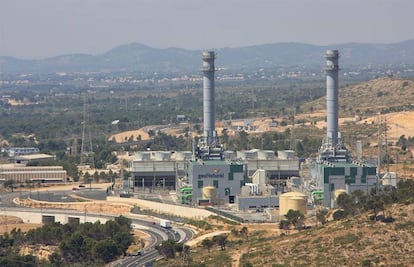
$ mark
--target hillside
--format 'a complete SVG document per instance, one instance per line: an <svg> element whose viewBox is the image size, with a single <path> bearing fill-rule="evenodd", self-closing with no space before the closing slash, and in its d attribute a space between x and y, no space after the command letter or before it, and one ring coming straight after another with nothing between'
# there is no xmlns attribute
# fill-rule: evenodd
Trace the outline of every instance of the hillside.
<svg viewBox="0 0 414 267"><path fill-rule="evenodd" d="M272 68L295 68L310 67L319 72L323 65L323 54L328 49L338 49L341 53L341 65L349 67L362 66L382 66L405 67L410 66L414 60L414 40L391 44L368 44L352 43L321 46L299 43L279 43L233 48L216 48L218 55L217 67L238 71L245 69ZM159 49L136 43L116 47L105 53L97 55L72 54L37 60L26 60L3 56L0 56L0 68L3 73L17 73L28 72L37 73L106 71L104 72L135 71L148 73L159 72L167 72L198 71L201 65L200 60L201 51L176 48Z"/></svg>
<svg viewBox="0 0 414 267"><path fill-rule="evenodd" d="M388 208L388 212L397 220L393 223L374 222L368 219L368 213L341 221L331 222L324 226L318 227L308 231L302 231L295 234L270 238L256 245L251 245L249 249L252 253L245 254L246 262L250 262L255 266L367 266L413 266L414 258L408 251L412 251L412 245L414 241L413 231L414 223L412 213L414 206L410 205L404 206L396 205Z"/></svg>
<svg viewBox="0 0 414 267"><path fill-rule="evenodd" d="M344 135L347 142L354 142L357 140L362 140L364 144L377 144L378 140L378 123L387 124L387 140L395 143L403 134L407 137L414 136L414 122L412 119L414 115L414 82L411 80L407 80L389 77L382 77L352 86L343 87L339 89L339 129ZM303 118L310 120L317 121L316 127L322 129L326 127L326 122L323 120L326 113L326 96L306 104L301 107L303 111L313 111L308 113L298 115L298 118ZM372 151L371 155L378 152Z"/></svg>
<svg viewBox="0 0 414 267"><path fill-rule="evenodd" d="M307 230L290 230L281 232L275 224L248 225L237 226L228 236L225 251L215 244L208 253L207 248L200 243L196 246L192 246L191 264L186 266L261 266L265 267L276 266L413 266L414 260L412 253L414 241L414 217L413 213L414 205L399 205L395 204L386 208L386 216L392 216L396 221L389 223L370 220L370 213L365 213L339 221L331 221L324 225L316 226ZM159 261L155 266L185 266L182 258ZM244 226L248 228L248 238L237 233Z"/></svg>
<svg viewBox="0 0 414 267"><path fill-rule="evenodd" d="M405 80L397 78L387 77L382 77L352 86L347 86L339 88L339 117L347 117L356 115L365 116L376 115L379 111L383 114L393 112L414 109L410 106L414 104L414 82L411 80ZM324 97L303 105L303 110L310 110L312 106L313 111L326 110L326 97Z"/></svg>

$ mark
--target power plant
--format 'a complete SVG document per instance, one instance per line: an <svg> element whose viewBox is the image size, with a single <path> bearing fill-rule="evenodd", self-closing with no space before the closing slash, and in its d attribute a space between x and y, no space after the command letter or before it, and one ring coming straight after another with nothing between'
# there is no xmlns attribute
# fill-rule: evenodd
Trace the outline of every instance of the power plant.
<svg viewBox="0 0 414 267"><path fill-rule="evenodd" d="M362 161L351 160L338 126L339 50L328 50L325 55L326 63L324 70L326 74L326 92L327 124L326 135L320 148L318 157L310 164L310 182L305 182L306 177L300 177L300 167L299 160L291 150L278 151L276 157L273 151L260 150L256 149L247 151L225 151L219 140L215 127L215 67L216 53L212 51L202 51L203 95L203 135L193 147L193 151L154 151L138 152L131 165L133 177L133 187L142 191L160 188L176 190L180 203L197 206L204 205L217 205L234 203L237 210L259 209L279 207L283 212L287 212L286 208L296 207L303 212L309 203L318 204L328 207L334 207L336 203L336 197L341 193L351 193L356 190L362 190L368 192L378 185L376 166ZM284 195L287 191L302 191L307 197L298 194Z"/></svg>
<svg viewBox="0 0 414 267"><path fill-rule="evenodd" d="M146 189L152 191L158 188L175 189L182 204L199 205L207 205L231 203L237 203L240 209L251 207L259 207L278 206L278 200L275 196L276 190L272 188L271 183L277 183L290 177L299 175L299 160L294 155L294 151L278 151L278 158L273 151L252 150L248 151L225 151L219 140L215 127L215 65L216 53L212 51L204 51L201 56L202 60L203 86L203 120L204 127L203 136L192 151L176 151L172 152L162 151L154 151L138 152L131 164L131 169L133 176L133 186L139 190L145 191ZM248 177L254 177L258 170L265 172L264 179L260 179L260 184L251 185L261 189L252 193L255 197L255 205L249 205L248 201L250 189L245 189L242 197L242 189L247 181ZM274 196L259 199L263 191L272 192Z"/></svg>
<svg viewBox="0 0 414 267"><path fill-rule="evenodd" d="M316 203L321 202L322 205L328 207L335 207L336 203L336 197L339 196L339 192L351 193L356 190L361 190L367 193L373 188L378 185L378 180L376 166L370 164L366 162L356 161L351 161L349 155L348 151L343 142L343 138L339 131L338 122L338 112L339 108L338 101L338 92L339 54L339 50L328 50L325 55L326 59L326 63L325 70L326 74L327 122L327 129L326 138L319 151L319 156L310 169L313 182L316 187L312 194Z"/></svg>
<svg viewBox="0 0 414 267"><path fill-rule="evenodd" d="M234 203L235 197L240 194L241 188L246 181L244 164L238 162L224 161L224 151L222 146L219 141L215 127L215 83L214 78L215 69L214 65L215 55L215 51L204 51L202 54L203 66L202 64L203 80L203 106L204 134L195 151L196 160L188 162L184 186L192 185L192 203L198 205L208 205L224 203Z"/></svg>

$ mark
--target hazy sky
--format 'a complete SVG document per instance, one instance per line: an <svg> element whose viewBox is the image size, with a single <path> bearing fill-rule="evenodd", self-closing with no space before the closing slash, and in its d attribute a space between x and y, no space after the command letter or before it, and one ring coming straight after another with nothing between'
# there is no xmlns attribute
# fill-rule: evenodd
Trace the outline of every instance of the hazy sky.
<svg viewBox="0 0 414 267"><path fill-rule="evenodd" d="M136 42L159 48L176 47L192 49L208 49L226 47L237 47L258 44L281 42L300 42L325 45L349 42L392 43L414 38L414 0L244 0L0 0L0 55L24 58L41 58L64 54L77 53L100 54L120 44Z"/></svg>

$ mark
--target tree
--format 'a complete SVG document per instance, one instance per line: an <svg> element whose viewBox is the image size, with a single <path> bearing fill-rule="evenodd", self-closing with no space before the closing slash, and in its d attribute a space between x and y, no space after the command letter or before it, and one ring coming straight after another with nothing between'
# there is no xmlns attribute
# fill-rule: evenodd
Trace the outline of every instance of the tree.
<svg viewBox="0 0 414 267"><path fill-rule="evenodd" d="M338 210L337 210L333 213L332 217L333 216L334 221L337 221L343 219L347 216L347 214L344 210L340 209Z"/></svg>
<svg viewBox="0 0 414 267"><path fill-rule="evenodd" d="M154 137L155 135L154 129L153 131L152 129L148 131L149 138L150 137Z"/></svg>
<svg viewBox="0 0 414 267"><path fill-rule="evenodd" d="M212 240L220 246L221 250L225 250L226 248L227 235L217 235L219 236L214 236Z"/></svg>
<svg viewBox="0 0 414 267"><path fill-rule="evenodd" d="M246 238L246 240L249 240L248 233L248 229L245 225L240 231L240 234Z"/></svg>
<svg viewBox="0 0 414 267"><path fill-rule="evenodd" d="M305 217L303 213L297 210L294 210L290 209L285 216L288 223L290 226L291 224L296 228L294 229L298 229L303 223L303 221Z"/></svg>
<svg viewBox="0 0 414 267"><path fill-rule="evenodd" d="M322 209L318 211L317 210L316 217L317 219L322 225L326 223L326 216L328 212L326 209Z"/></svg>
<svg viewBox="0 0 414 267"><path fill-rule="evenodd" d="M183 245L182 256L184 262L188 264L191 262L190 246L186 245Z"/></svg>
<svg viewBox="0 0 414 267"><path fill-rule="evenodd" d="M58 252L54 252L48 256L50 257L48 258L51 265L51 266L55 267L59 267L63 265L64 262L61 256Z"/></svg>
<svg viewBox="0 0 414 267"><path fill-rule="evenodd" d="M94 257L98 259L102 259L105 263L107 263L114 260L119 254L119 249L117 245L113 240L108 239L106 240L98 241L94 247L93 250Z"/></svg>
<svg viewBox="0 0 414 267"><path fill-rule="evenodd" d="M351 215L355 214L356 208L357 208L355 200L355 197L346 193L341 193L337 198L337 205L344 211L346 215Z"/></svg>
<svg viewBox="0 0 414 267"><path fill-rule="evenodd" d="M366 209L371 210L374 212L373 219L376 220L377 220L377 216L379 211L383 211L384 213L385 207L384 202L381 195L373 195L366 203Z"/></svg>
<svg viewBox="0 0 414 267"><path fill-rule="evenodd" d="M133 237L127 232L122 232L122 231L116 233L113 238L116 243L121 251L122 251L124 255L126 251L131 244L133 240Z"/></svg>
<svg viewBox="0 0 414 267"><path fill-rule="evenodd" d="M93 179L95 182L99 182L99 174L96 170L93 175Z"/></svg>
<svg viewBox="0 0 414 267"><path fill-rule="evenodd" d="M175 258L175 254L177 249L177 242L173 240L169 239L164 241L159 245L156 248L159 252L161 254L167 258Z"/></svg>
<svg viewBox="0 0 414 267"><path fill-rule="evenodd" d="M6 188L11 189L12 193L13 192L14 186L14 182L15 184L14 180L7 180L3 183L3 187Z"/></svg>
<svg viewBox="0 0 414 267"><path fill-rule="evenodd" d="M288 229L290 224L288 220L281 220L279 223L279 229L287 230Z"/></svg>
<svg viewBox="0 0 414 267"><path fill-rule="evenodd" d="M89 172L85 172L84 176L83 174L84 181L85 183L89 183L89 179L91 178L91 174L90 176Z"/></svg>
<svg viewBox="0 0 414 267"><path fill-rule="evenodd" d="M202 240L201 245L206 248L207 248L208 252L210 252L210 250L214 243L211 239L206 238Z"/></svg>

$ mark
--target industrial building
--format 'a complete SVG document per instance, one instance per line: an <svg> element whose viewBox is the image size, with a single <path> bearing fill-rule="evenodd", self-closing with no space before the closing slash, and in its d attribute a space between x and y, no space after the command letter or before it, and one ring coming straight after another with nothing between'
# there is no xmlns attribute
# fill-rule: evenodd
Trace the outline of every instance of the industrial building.
<svg viewBox="0 0 414 267"><path fill-rule="evenodd" d="M162 151L144 151L135 153L135 157L130 164L130 169L132 174L134 187L141 188L156 188L161 186L162 188L172 190L176 189L177 179L187 176L188 165L193 159L193 155L191 151L176 151L172 152ZM250 177L259 169L265 170L268 178L268 183L276 186L285 181L289 177L298 176L300 167L298 159L291 150L277 152L277 158L273 151L267 150L263 150L253 149L255 150L237 151L223 151L223 158L225 161L238 162L245 166L247 176Z"/></svg>
<svg viewBox="0 0 414 267"><path fill-rule="evenodd" d="M236 206L237 210L241 211L252 210L261 210L265 208L274 208L279 207L279 196L281 192L267 182L269 181L266 170L262 169L259 169L253 174L251 183L247 183L242 187L242 191L240 195L236 198Z"/></svg>
<svg viewBox="0 0 414 267"><path fill-rule="evenodd" d="M335 195L338 192L343 192L352 193L353 191L360 190L369 193L372 188L375 187L378 181L377 176L377 171L376 167L368 164L364 164L357 162L336 162L332 163L327 161L323 161L319 162L316 162L312 169L313 175L319 178L317 186L319 188L324 192L322 205L329 207L335 207Z"/></svg>
<svg viewBox="0 0 414 267"><path fill-rule="evenodd" d="M185 177L186 163L192 159L192 151L179 151L175 152L159 151L144 151L142 152L136 152L135 157L130 164L130 168L132 175L133 182L132 183L134 188L154 190L157 188L172 190L176 189L176 182L179 177Z"/></svg>
<svg viewBox="0 0 414 267"><path fill-rule="evenodd" d="M9 162L25 164L27 164L30 162L52 161L56 160L56 156L55 155L43 154L27 154L25 155L21 155L15 156L9 159Z"/></svg>
<svg viewBox="0 0 414 267"><path fill-rule="evenodd" d="M239 160L247 165L248 176L251 176L259 169L265 170L268 179L267 183L274 185L279 185L281 180L285 180L290 177L294 176L298 176L300 168L299 160L296 156L294 151L290 150L281 150L277 151L277 157L273 150L266 150L252 149L254 150L240 151L236 151L236 158L231 157L230 153L226 151L225 156L226 159L235 160Z"/></svg>
<svg viewBox="0 0 414 267"><path fill-rule="evenodd" d="M205 205L229 203L237 203L239 209L258 207L278 207L277 191L283 191L284 183L288 177L299 175L299 161L294 152L290 150L277 151L277 157L274 151L268 150L225 151L220 143L215 127L214 78L215 69L214 65L215 55L213 51L202 52L203 92L203 124L204 133L203 137L192 151L151 151L137 152L130 166L133 182L133 187L142 191L147 190L152 191L158 189L176 190L180 204ZM254 195L242 194L242 189L248 181L248 177L254 177L258 169L262 178L256 185L263 191L254 192ZM244 189L246 193L251 189ZM272 185L278 186L276 190ZM265 195L261 194L266 191ZM251 204L254 200L255 204Z"/></svg>
<svg viewBox="0 0 414 267"><path fill-rule="evenodd" d="M10 157L14 157L16 156L23 155L36 154L40 152L39 148L31 147L11 147L7 148L2 148L1 151L3 153L8 153L6 154Z"/></svg>
<svg viewBox="0 0 414 267"><path fill-rule="evenodd" d="M198 205L212 205L228 203L234 203L236 195L240 195L242 186L245 184L245 174L244 165L239 163L232 163L225 161L214 160L206 161L197 160L189 163L188 178L192 186L192 201Z"/></svg>
<svg viewBox="0 0 414 267"><path fill-rule="evenodd" d="M59 183L66 182L67 178L67 173L62 166L32 166L28 167L23 164L0 164L0 181L3 182L8 180L12 180L16 183L31 183L29 182L38 183Z"/></svg>
<svg viewBox="0 0 414 267"><path fill-rule="evenodd" d="M360 190L368 192L373 188L378 185L378 179L376 166L363 162L355 161L351 161L349 153L343 142L343 138L338 128L338 83L339 61L339 54L338 50L328 50L325 55L326 59L326 65L325 70L326 74L327 116L327 132L325 140L320 149L318 158L311 166L311 175L318 194L313 194L314 197L317 196L317 200L322 202L321 204L327 207L334 207L336 198L341 192L351 193L356 190Z"/></svg>

